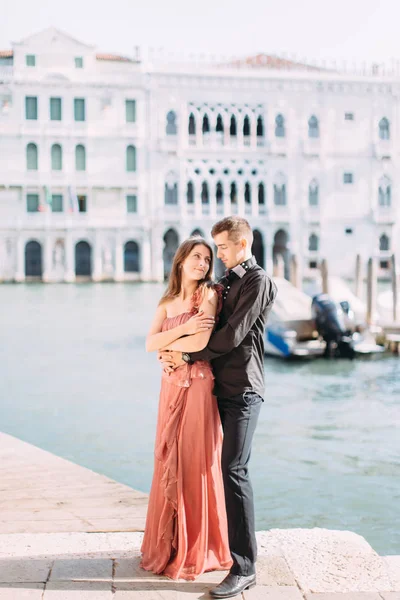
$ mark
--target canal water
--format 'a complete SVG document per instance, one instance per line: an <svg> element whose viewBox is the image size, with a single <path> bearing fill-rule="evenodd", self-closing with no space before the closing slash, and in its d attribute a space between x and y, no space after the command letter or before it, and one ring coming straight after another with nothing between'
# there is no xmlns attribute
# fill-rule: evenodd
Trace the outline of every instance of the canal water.
<svg viewBox="0 0 400 600"><path fill-rule="evenodd" d="M144 352L145 336L163 286L159 284L89 284L25 284L0 286L0 430L13 435L138 489L148 492L151 485L154 437L160 379L160 372L155 355ZM379 554L400 554L400 359L390 356L372 360L286 363L268 357L265 361L267 390L254 442L251 470L255 491L257 529L315 527L354 531L364 536Z"/></svg>

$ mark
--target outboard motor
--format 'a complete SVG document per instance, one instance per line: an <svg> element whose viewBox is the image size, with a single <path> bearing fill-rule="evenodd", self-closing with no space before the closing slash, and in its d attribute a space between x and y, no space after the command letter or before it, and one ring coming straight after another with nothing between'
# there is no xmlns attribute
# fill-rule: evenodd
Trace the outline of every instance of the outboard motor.
<svg viewBox="0 0 400 600"><path fill-rule="evenodd" d="M317 294L312 301L312 312L318 333L322 336L326 343L325 353L325 357L333 357L354 358L355 353L352 338L350 333L346 326L343 313L340 307L326 294Z"/></svg>

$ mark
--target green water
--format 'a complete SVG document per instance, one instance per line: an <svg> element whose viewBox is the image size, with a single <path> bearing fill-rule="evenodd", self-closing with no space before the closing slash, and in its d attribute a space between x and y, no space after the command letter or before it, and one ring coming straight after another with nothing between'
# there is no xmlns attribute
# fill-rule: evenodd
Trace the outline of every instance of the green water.
<svg viewBox="0 0 400 600"><path fill-rule="evenodd" d="M163 286L156 284L101 284L63 285L0 285L0 429L52 452L142 490L149 491L152 473L153 446L159 387L159 368L154 355L143 352L145 335ZM321 527L350 530L363 535L379 554L400 554L400 360L394 356L373 360L289 363L266 358L266 396L254 442L251 472L255 490L257 529L305 527Z"/></svg>

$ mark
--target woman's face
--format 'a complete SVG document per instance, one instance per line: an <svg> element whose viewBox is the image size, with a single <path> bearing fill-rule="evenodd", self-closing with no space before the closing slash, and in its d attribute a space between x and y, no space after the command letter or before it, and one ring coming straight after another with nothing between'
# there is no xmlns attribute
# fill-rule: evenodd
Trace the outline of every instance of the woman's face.
<svg viewBox="0 0 400 600"><path fill-rule="evenodd" d="M198 281L204 279L210 268L211 260L210 250L205 246L201 244L197 244L191 251L182 264L182 272L186 277L188 279Z"/></svg>

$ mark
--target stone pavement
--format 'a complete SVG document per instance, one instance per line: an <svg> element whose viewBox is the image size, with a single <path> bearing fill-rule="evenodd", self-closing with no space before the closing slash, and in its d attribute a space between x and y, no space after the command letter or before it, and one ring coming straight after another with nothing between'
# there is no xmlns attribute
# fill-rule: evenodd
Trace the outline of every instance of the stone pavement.
<svg viewBox="0 0 400 600"><path fill-rule="evenodd" d="M142 533L78 533L26 534L0 534L0 600L195 600L209 597L208 590L224 578L225 572L206 573L194 582L175 581L143 571L139 566L139 553ZM318 529L298 530L275 530L257 533L260 556L257 565L258 586L242 594L242 600L400 600L400 557L379 557L362 537L352 533Z"/></svg>
<svg viewBox="0 0 400 600"><path fill-rule="evenodd" d="M147 502L146 495L0 432L0 600L193 600L209 597L208 590L224 577L224 572L206 573L194 582L174 581L139 569L139 554ZM259 556L257 567L258 586L242 594L242 600L400 600L400 556L380 557L362 537L351 532L315 529L274 530L257 533Z"/></svg>
<svg viewBox="0 0 400 600"><path fill-rule="evenodd" d="M69 532L143 531L149 495L142 492L138 492L127 486L43 450L9 435L0 432L0 533Z"/></svg>

